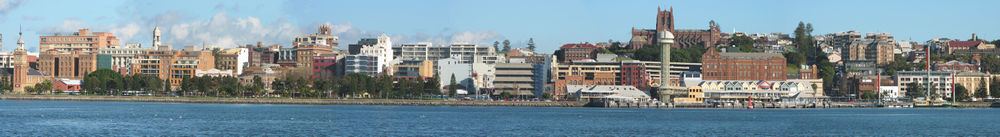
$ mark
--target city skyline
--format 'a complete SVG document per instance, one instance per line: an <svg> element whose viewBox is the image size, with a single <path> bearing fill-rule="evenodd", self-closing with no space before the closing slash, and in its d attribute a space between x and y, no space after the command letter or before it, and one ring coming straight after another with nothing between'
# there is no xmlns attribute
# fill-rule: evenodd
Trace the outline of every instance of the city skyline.
<svg viewBox="0 0 1000 137"><path fill-rule="evenodd" d="M1000 3L996 1L964 1L958 2L924 1L839 1L835 2L813 1L728 1L724 2L690 1L429 1L213 1L107 1L99 2L47 0L13 0L0 3L0 33L6 34L3 50L8 52L14 49L19 25L24 27L26 48L37 52L38 36L59 33L67 34L86 27L95 32L112 32L125 43L141 43L145 46L150 45L152 28L159 25L164 31L164 43L176 47L206 43L220 47L230 47L262 41L267 44L290 45L293 36L313 33L319 24L330 23L342 45L356 43L359 38L376 36L386 33L398 44L428 41L440 45L456 42L470 42L486 46L510 38L513 47L521 47L532 37L542 53L550 53L565 43L603 42L609 39L626 42L629 38L629 28L645 29L654 27L655 7L674 8L677 29L706 29L710 20L718 22L723 32L730 33L734 30L751 33L791 32L799 21L813 23L816 35L852 30L863 32L889 32L899 40L925 41L937 37L967 40L975 32L981 39L992 40L998 39L1000 27L989 23L999 21L998 15L989 15L989 5ZM67 12L69 9L89 12ZM312 5L332 5L326 7Z"/></svg>

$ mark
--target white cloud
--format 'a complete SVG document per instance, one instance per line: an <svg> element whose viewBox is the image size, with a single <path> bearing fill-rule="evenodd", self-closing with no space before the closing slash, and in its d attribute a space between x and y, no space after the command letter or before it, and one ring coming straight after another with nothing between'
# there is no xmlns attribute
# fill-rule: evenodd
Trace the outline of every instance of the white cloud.
<svg viewBox="0 0 1000 137"><path fill-rule="evenodd" d="M28 1L26 0L14 0L10 1L6 0L0 0L0 20L6 20L7 13L13 10L18 8Z"/></svg>

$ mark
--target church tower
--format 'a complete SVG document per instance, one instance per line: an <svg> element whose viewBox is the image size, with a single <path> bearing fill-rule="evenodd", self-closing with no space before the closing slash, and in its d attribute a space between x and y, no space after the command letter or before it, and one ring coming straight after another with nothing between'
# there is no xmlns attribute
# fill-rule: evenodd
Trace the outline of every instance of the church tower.
<svg viewBox="0 0 1000 137"><path fill-rule="evenodd" d="M14 69L13 73L12 82L13 91L17 93L24 94L25 92L24 87L29 85L24 85L27 81L27 75L29 67L27 60L27 55L24 46L23 36L22 32L19 32L19 38L17 42L18 47L13 54L14 58L13 65Z"/></svg>
<svg viewBox="0 0 1000 137"><path fill-rule="evenodd" d="M671 6L669 10L661 10L659 6L658 8L656 24L656 32L660 32L667 31L674 33L675 28L674 23L673 11L672 6Z"/></svg>
<svg viewBox="0 0 1000 137"><path fill-rule="evenodd" d="M152 46L154 50L158 50L158 49L161 45L161 33L159 28L157 27L159 26L155 26L153 32L153 41Z"/></svg>

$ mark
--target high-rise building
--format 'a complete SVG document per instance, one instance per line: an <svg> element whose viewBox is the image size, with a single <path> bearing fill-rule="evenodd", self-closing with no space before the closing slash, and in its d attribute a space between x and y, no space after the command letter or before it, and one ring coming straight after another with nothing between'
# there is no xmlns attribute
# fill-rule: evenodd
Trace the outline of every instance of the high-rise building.
<svg viewBox="0 0 1000 137"><path fill-rule="evenodd" d="M449 58L453 56L460 56L461 63L471 63L476 62L477 59L487 61L483 63L494 62L490 64L495 64L501 55L496 53L496 49L488 46L479 46L474 44L454 43L448 46L433 46L432 43L424 42L419 43L402 44L399 46L393 46L393 53L396 58L407 60L437 60ZM492 58L486 58L488 57L494 57Z"/></svg>
<svg viewBox="0 0 1000 137"><path fill-rule="evenodd" d="M94 32L92 35L89 29L80 29L79 31L69 35L56 34L49 36L40 36L40 46L39 51L44 52L50 50L56 50L62 52L68 52L78 50L86 52L96 52L99 48L110 47L115 47L119 46L119 40L112 33L102 32Z"/></svg>

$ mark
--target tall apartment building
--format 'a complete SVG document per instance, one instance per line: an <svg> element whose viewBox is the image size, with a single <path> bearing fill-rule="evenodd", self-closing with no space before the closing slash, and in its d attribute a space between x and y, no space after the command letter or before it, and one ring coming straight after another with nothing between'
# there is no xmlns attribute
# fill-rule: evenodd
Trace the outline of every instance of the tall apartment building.
<svg viewBox="0 0 1000 137"><path fill-rule="evenodd" d="M90 72L96 71L97 67L96 56L97 54L80 50L76 50L71 52L62 52L55 50L49 50L39 55L39 70L43 73L49 74L57 78L63 78L80 80Z"/></svg>
<svg viewBox="0 0 1000 137"><path fill-rule="evenodd" d="M371 76L377 76L382 73L382 68L381 70L379 66L380 57L371 55L347 55L343 61L345 66L344 69L344 73L347 74L356 73L360 73L365 74Z"/></svg>
<svg viewBox="0 0 1000 137"><path fill-rule="evenodd" d="M143 48L138 44L127 44L126 46L99 48L99 52L97 56L105 56L107 60L100 59L99 57L98 61L99 69L102 68L99 64L107 64L106 68L109 69L115 70L119 72L123 72L126 74L130 72L131 65L131 61L137 57L137 55L142 54L146 51L154 49L152 48ZM104 62L107 61L107 63Z"/></svg>
<svg viewBox="0 0 1000 137"><path fill-rule="evenodd" d="M910 92L909 85L914 84L918 84L925 89L925 93L919 93L922 94L926 94L928 87L928 82L932 82L929 84L935 89L933 94L943 95L943 97L950 98L952 91L952 87L954 80L954 72L950 71L932 71L929 73L926 71L897 71L895 75L896 84L900 89L900 93L904 93ZM928 74L930 75L928 80Z"/></svg>
<svg viewBox="0 0 1000 137"><path fill-rule="evenodd" d="M890 63L895 59L894 55L893 50L896 47L895 42L883 39L879 40L866 39L864 40L856 40L852 42L846 47L842 53L847 60L875 60L877 64L882 65Z"/></svg>
<svg viewBox="0 0 1000 137"><path fill-rule="evenodd" d="M756 80L779 81L783 81L787 79L785 67L786 65L786 60L781 54L771 53L720 53L711 48L710 50L703 55L702 74L704 80Z"/></svg>
<svg viewBox="0 0 1000 137"><path fill-rule="evenodd" d="M160 49L162 50L154 50L146 51L138 56L133 62L131 70L133 74L145 74L159 77L160 79L168 81L174 89L178 89L183 79L186 78L195 76L196 69L204 71L214 69L215 65L215 59L213 56L211 51L201 51L185 50L181 51L165 49L167 50Z"/></svg>
<svg viewBox="0 0 1000 137"><path fill-rule="evenodd" d="M422 42L420 43L416 43L404 44L393 47L393 55L400 59L409 60L439 60L453 57L458 57L462 63L473 63L477 60L486 61L483 63L494 64L502 61L498 61L503 55L497 54L495 48L487 46L480 46L473 44L456 43L448 46L433 46L432 43L426 42Z"/></svg>
<svg viewBox="0 0 1000 137"><path fill-rule="evenodd" d="M63 52L67 52L77 50L88 52L96 52L99 48L114 47L119 46L119 40L112 33L102 32L94 32L93 34L87 29L80 29L79 31L69 35L57 34L49 36L40 36L40 45L39 51L42 52L47 51L52 49Z"/></svg>
<svg viewBox="0 0 1000 137"><path fill-rule="evenodd" d="M394 60L392 45L390 38L384 34L383 34L377 38L377 44L372 45L368 45L362 46L361 50L359 55L364 55L377 56L378 61L376 62L377 68L386 71L391 74L391 69L393 64L389 62Z"/></svg>

